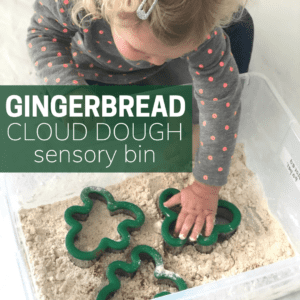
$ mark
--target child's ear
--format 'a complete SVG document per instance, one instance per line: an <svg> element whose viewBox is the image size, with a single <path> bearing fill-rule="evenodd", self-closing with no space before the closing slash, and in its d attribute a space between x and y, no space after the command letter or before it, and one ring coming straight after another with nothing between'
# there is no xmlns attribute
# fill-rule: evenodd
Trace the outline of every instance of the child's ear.
<svg viewBox="0 0 300 300"><path fill-rule="evenodd" d="M131 12L121 11L119 13L118 11L116 18L117 18L116 23L118 25L120 25L126 27L130 27L138 24L142 22L143 21L139 20L135 12Z"/></svg>

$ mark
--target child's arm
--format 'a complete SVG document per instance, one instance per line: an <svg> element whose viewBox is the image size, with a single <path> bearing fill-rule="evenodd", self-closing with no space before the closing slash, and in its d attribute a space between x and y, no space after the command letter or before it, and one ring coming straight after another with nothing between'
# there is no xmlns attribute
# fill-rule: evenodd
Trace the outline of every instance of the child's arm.
<svg viewBox="0 0 300 300"><path fill-rule="evenodd" d="M193 78L194 93L199 109L200 143L199 149L195 158L195 166L193 173L197 180L208 185L219 186L226 184L232 155L233 156L238 130L241 106L240 98L242 90L242 85L239 76L238 68L231 52L230 41L221 28L216 28L210 35L208 40L200 46L198 50L190 54L188 58L190 70Z"/></svg>
<svg viewBox="0 0 300 300"><path fill-rule="evenodd" d="M43 79L44 83L54 85L58 84L63 85L85 85L87 84L83 78L79 76L76 66L73 62L71 51L71 39L79 29L79 28L72 23L70 16L68 12L70 8L69 0L42 0L40 1L36 1L34 5L35 13L32 18L30 26L28 29L27 43L29 50L30 57L35 65L39 77Z"/></svg>
<svg viewBox="0 0 300 300"><path fill-rule="evenodd" d="M190 71L193 78L194 93L199 109L200 145L195 157L195 166L193 172L196 181L189 187L184 189L178 194L165 203L169 208L177 203L182 203L182 210L179 215L175 230L180 233L180 237L184 239L193 225L195 225L190 238L195 241L203 226L206 221L206 228L205 235L207 236L211 234L214 224L214 218L217 210L218 198L218 193L222 185L226 184L232 155L235 147L238 130L241 106L240 102L240 98L242 87L237 66L231 52L230 41L221 28L217 28L209 35L207 40L194 51L187 56Z"/></svg>

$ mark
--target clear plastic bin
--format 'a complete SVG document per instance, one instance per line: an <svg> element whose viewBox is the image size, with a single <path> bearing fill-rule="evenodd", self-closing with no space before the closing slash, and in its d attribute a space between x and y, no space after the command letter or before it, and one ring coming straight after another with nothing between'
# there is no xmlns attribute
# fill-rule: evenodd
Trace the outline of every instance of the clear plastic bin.
<svg viewBox="0 0 300 300"><path fill-rule="evenodd" d="M242 99L242 113L239 133L237 142L244 142L248 167L256 174L264 190L270 210L281 224L294 248L297 253L296 257L266 266L184 291L161 298L164 299L224 299L229 300L244 299L275 299L300 289L300 217L300 173L297 179L297 170L300 172L300 126L274 87L266 77L257 73L249 73L241 76L244 82L244 89ZM86 185L99 185L99 178L86 173L81 174L80 181L74 186L69 185L66 177L73 174L2 174L2 184L1 188L7 201L17 243L17 257L27 299L32 300L37 300L34 290L34 284L30 274L29 266L20 227L18 211L21 207L28 208L50 203L77 195ZM43 190L43 185L49 181L53 182L53 188L57 183L65 185L65 197L56 197L54 192L46 200L39 197ZM103 187L121 181L132 174L99 174Z"/></svg>

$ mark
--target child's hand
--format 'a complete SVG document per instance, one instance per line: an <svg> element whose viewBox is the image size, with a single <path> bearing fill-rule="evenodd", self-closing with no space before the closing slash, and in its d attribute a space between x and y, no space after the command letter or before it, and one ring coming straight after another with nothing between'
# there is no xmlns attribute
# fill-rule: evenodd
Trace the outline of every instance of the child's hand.
<svg viewBox="0 0 300 300"><path fill-rule="evenodd" d="M218 199L218 194L221 187L217 186L212 186L206 185L195 180L193 184L185 188L163 204L168 208L181 203L182 208L177 220L175 228L175 233L178 234L180 239L185 239L194 224L193 230L190 236L190 241L196 241L202 230L202 228L205 222L205 236L209 236L211 234L214 227L215 216L217 211Z"/></svg>

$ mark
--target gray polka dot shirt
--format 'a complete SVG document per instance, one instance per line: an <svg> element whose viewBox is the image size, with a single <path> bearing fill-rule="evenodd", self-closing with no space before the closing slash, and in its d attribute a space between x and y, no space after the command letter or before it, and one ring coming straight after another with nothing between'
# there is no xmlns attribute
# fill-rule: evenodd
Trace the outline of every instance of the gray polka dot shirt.
<svg viewBox="0 0 300 300"><path fill-rule="evenodd" d="M41 0L34 3L35 12L31 20L31 24L28 30L27 43L30 56L36 68L37 73L43 84L76 85L87 85L86 80L92 80L110 84L133 84L157 73L163 66L155 66L145 61L130 61L123 58L118 51L114 43L109 25L103 19L89 20L84 28L80 28L73 23L69 13L71 6L71 0ZM182 57L187 60L193 80L194 95L199 109L200 145L195 159L194 176L197 180L206 184L220 186L226 184L230 165L236 142L241 108L240 98L242 87L237 66L231 52L230 43L228 38L221 28L216 28L198 48Z"/></svg>

